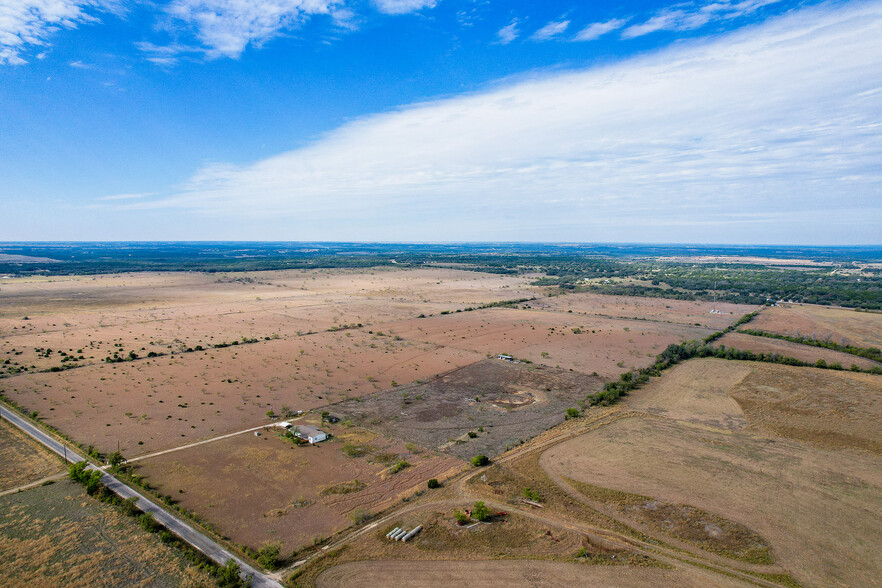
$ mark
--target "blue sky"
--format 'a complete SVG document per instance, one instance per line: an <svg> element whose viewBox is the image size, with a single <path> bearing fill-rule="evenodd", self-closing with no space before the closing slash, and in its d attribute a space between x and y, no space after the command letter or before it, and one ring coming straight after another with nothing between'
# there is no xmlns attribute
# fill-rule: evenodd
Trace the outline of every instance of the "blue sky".
<svg viewBox="0 0 882 588"><path fill-rule="evenodd" d="M0 209L4 212L0 240L180 240L567 241L860 244L882 241L882 3L749 0L674 3L626 2L612 4L478 0L162 0L142 3L112 0L0 0Z"/></svg>

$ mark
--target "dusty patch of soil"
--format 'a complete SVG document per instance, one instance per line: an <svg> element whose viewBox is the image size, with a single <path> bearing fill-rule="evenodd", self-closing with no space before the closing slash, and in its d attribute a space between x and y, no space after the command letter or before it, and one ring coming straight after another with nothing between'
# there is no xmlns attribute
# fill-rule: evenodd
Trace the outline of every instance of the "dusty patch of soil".
<svg viewBox="0 0 882 588"><path fill-rule="evenodd" d="M466 458L477 454L496 455L508 446L529 438L564 420L565 410L582 402L587 395L596 392L602 384L599 378L559 369L521 363L517 364L496 359L489 359L451 372L424 384L388 390L359 400L340 403L333 407L334 413L350 418L359 425L399 438Z"/></svg>

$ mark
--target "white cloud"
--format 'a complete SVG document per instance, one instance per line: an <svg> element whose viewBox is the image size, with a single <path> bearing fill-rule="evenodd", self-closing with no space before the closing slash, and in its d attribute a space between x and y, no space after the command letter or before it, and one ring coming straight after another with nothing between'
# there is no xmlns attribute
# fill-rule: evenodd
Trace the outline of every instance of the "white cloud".
<svg viewBox="0 0 882 588"><path fill-rule="evenodd" d="M882 68L882 2L808 9L704 42L694 41L621 63L515 83L477 94L424 103L346 124L311 145L248 165L211 165L198 170L174 197L125 205L131 208L179 209L243 225L279 227L272 238L340 238L394 240L460 239L631 240L798 242L876 240L882 232L882 102L878 101Z"/></svg>
<svg viewBox="0 0 882 588"><path fill-rule="evenodd" d="M296 27L312 16L340 14L336 11L343 5L343 0L175 0L165 9L170 16L189 27L194 27L197 38L206 48L206 54L210 57L239 57L248 45L259 46L285 31Z"/></svg>
<svg viewBox="0 0 882 588"><path fill-rule="evenodd" d="M27 62L20 54L30 46L45 46L50 36L60 28L76 28L79 24L97 22L97 17L93 14L106 7L106 3L95 0L0 0L0 64L20 65Z"/></svg>
<svg viewBox="0 0 882 588"><path fill-rule="evenodd" d="M98 198L98 200L107 201L129 200L140 199L153 195L153 193L126 193L122 194L118 194L105 196Z"/></svg>
<svg viewBox="0 0 882 588"><path fill-rule="evenodd" d="M641 36L662 30L679 31L695 30L713 21L732 19L748 15L765 6L777 3L782 0L743 0L739 2L732 0L724 0L707 4L687 3L664 9L644 22L633 25L623 31L622 38L629 39Z"/></svg>
<svg viewBox="0 0 882 588"><path fill-rule="evenodd" d="M379 11L388 14L404 14L418 11L425 8L433 8L437 4L437 0L374 0L376 6Z"/></svg>
<svg viewBox="0 0 882 588"><path fill-rule="evenodd" d="M496 35L499 43L505 45L510 43L518 37L520 33L518 26L518 20L514 19L511 23L498 30Z"/></svg>
<svg viewBox="0 0 882 588"><path fill-rule="evenodd" d="M594 40L612 31L619 29L626 24L627 20L617 18L602 22L593 23L583 29L575 36L574 40L579 41L589 41Z"/></svg>
<svg viewBox="0 0 882 588"><path fill-rule="evenodd" d="M531 38L538 41L543 41L548 40L564 32L568 27L570 21L566 20L554 21L548 23L533 34Z"/></svg>

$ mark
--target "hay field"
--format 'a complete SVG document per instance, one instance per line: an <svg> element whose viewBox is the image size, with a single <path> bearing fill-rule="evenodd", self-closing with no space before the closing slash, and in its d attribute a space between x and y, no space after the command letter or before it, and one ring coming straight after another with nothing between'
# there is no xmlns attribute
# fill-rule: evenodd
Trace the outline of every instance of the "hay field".
<svg viewBox="0 0 882 588"><path fill-rule="evenodd" d="M730 332L714 342L712 346L717 347L723 346L736 349L751 351L755 353L776 354L787 357L791 357L809 363L814 363L821 359L830 365L839 363L844 369L849 369L853 364L863 369L868 369L881 365L871 360L839 351L795 343L788 341L736 332Z"/></svg>
<svg viewBox="0 0 882 588"><path fill-rule="evenodd" d="M122 515L112 507L87 496L79 485L63 480L54 484L0 497L0 574L6 587L59 586L84 587L90 586L121 587L200 587L216 585L214 580L191 564L173 548L162 544L156 535L150 535L140 529L136 520Z"/></svg>
<svg viewBox="0 0 882 588"><path fill-rule="evenodd" d="M543 468L560 476L600 488L646 496L661 501L697 508L745 526L771 543L774 560L800 581L810 585L843 584L873 586L882 575L876 546L882 544L882 459L878 450L880 430L882 378L872 375L703 358L682 364L627 398L628 407L645 411L647 415L621 419L545 451L539 461Z"/></svg>
<svg viewBox="0 0 882 588"><path fill-rule="evenodd" d="M464 462L448 457L441 457L359 429L325 424L321 428L337 437L313 446L296 446L271 430L257 437L249 433L139 461L136 473L145 476L153 487L209 521L221 533L236 543L256 548L266 541L282 541L282 555L287 556L293 549L312 544L315 537L327 537L352 524L349 514L358 509L375 512L419 488L430 478L443 478L446 473L463 468ZM387 469L400 459L412 464L393 475ZM347 442L359 449L353 458L343 452Z"/></svg>
<svg viewBox="0 0 882 588"><path fill-rule="evenodd" d="M25 434L5 420L0 419L0 461L3 465L0 471L0 491L18 487L64 471L64 466L60 458L51 454Z"/></svg>
<svg viewBox="0 0 882 588"><path fill-rule="evenodd" d="M493 308L410 321L387 323L386 329L409 340L421 341L445 347L492 355L506 353L540 364L611 378L629 369L648 366L667 345L707 336L714 331L702 327L637 320L613 319L603 317L525 309Z"/></svg>
<svg viewBox="0 0 882 588"><path fill-rule="evenodd" d="M812 305L790 304L782 304L781 306L766 308L748 325L752 328L792 336L802 336L831 341L840 344L849 344L861 347L882 347L882 312L861 312L853 310Z"/></svg>

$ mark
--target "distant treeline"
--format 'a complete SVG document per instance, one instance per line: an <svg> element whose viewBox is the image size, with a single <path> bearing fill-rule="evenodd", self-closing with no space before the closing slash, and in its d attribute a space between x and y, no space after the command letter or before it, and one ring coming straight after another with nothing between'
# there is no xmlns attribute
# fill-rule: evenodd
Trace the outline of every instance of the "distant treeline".
<svg viewBox="0 0 882 588"><path fill-rule="evenodd" d="M868 269L856 274L829 267L771 267L743 263L721 264L719 268L705 264L654 259L659 256L724 255L792 257L798 259L835 260L849 270L846 261L882 260L882 247L825 248L611 245L514 244L474 244L430 245L335 243L205 243L20 243L0 244L0 254L29 257L31 261L0 261L0 274L33 275L93 274L148 271L232 272L299 269L439 266L497 274L536 274L542 276L533 283L566 291L588 290L610 294L692 300L711 300L757 304L770 300L790 300L798 302L882 310L882 272Z"/></svg>

